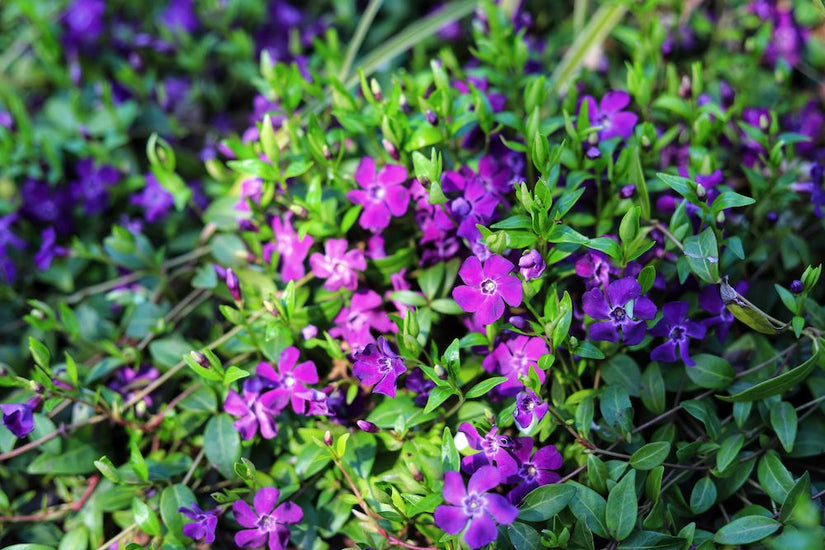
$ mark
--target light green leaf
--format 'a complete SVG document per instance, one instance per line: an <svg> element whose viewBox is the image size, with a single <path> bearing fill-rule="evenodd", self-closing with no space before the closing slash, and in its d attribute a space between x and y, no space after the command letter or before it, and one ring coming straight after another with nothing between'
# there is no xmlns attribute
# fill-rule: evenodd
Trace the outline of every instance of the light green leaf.
<svg viewBox="0 0 825 550"><path fill-rule="evenodd" d="M632 454L630 460L631 466L637 470L644 471L651 470L663 463L669 454L671 449L671 443L664 441L654 442L645 445Z"/></svg>
<svg viewBox="0 0 825 550"><path fill-rule="evenodd" d="M713 537L714 542L719 544L740 545L753 543L763 539L777 531L782 526L779 522L769 517L759 516L753 515L740 518L722 527Z"/></svg>
<svg viewBox="0 0 825 550"><path fill-rule="evenodd" d="M621 541L628 537L632 531L636 521L638 509L638 503L635 484L636 474L635 470L630 470L613 488L608 495L605 519L608 530L614 539Z"/></svg>
<svg viewBox="0 0 825 550"><path fill-rule="evenodd" d="M576 488L567 484L551 484L538 487L525 496L519 507L519 519L532 522L540 522L548 520L562 511L570 502L576 494Z"/></svg>

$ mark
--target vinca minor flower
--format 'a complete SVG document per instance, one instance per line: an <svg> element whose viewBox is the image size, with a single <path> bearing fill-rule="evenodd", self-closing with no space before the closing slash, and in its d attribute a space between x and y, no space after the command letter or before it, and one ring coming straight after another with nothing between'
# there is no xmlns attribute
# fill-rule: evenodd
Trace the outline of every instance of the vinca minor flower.
<svg viewBox="0 0 825 550"><path fill-rule="evenodd" d="M676 352L677 348L682 359L688 367L696 365L689 353L688 346L690 338L701 339L705 337L706 327L701 323L692 321L687 317L690 303L683 301L678 301L665 304L662 309L663 317L655 327L651 330L651 334L656 337L665 337L666 341L653 349L650 356L653 360L665 362L673 362L677 360Z"/></svg>
<svg viewBox="0 0 825 550"><path fill-rule="evenodd" d="M358 249L347 250L348 242L344 239L328 239L325 244L325 254L315 253L310 257L310 263L313 272L317 277L325 279L324 288L330 292L334 292L342 288L350 290L355 290L357 286L357 271L362 271L366 269L366 260L362 251Z"/></svg>
<svg viewBox="0 0 825 550"><path fill-rule="evenodd" d="M511 275L514 265L503 257L493 254L483 265L475 256L466 259L458 272L465 285L460 285L453 290L452 295L458 305L467 312L475 313L476 321L481 324L490 324L501 318L504 312L504 302L513 307L522 303L522 292L521 283L517 276Z"/></svg>
<svg viewBox="0 0 825 550"><path fill-rule="evenodd" d="M396 397L396 382L398 377L406 371L406 367L403 358L393 352L385 338L379 337L376 344L369 343L360 351L354 354L353 374L365 385L374 385L373 392L382 394L392 397Z"/></svg>
<svg viewBox="0 0 825 550"><path fill-rule="evenodd" d="M284 550L289 543L290 533L287 525L298 523L303 519L303 513L301 508L290 502L285 502L276 507L280 494L279 490L271 487L265 487L258 491L253 500L254 511L245 501L237 500L232 507L236 521L246 529L239 531L235 536L235 543L241 548L256 548L266 544L269 550Z"/></svg>
<svg viewBox="0 0 825 550"><path fill-rule="evenodd" d="M26 403L0 404L0 413L2 411L3 423L16 437L21 438L26 436L34 430L34 420L33 416L34 410L42 403L42 399L39 395L31 398Z"/></svg>
<svg viewBox="0 0 825 550"><path fill-rule="evenodd" d="M619 330L621 328L621 339L628 345L635 345L643 340L646 326L645 321L651 320L656 316L657 308L647 297L641 295L641 287L635 278L628 277L613 281L608 285L606 294L599 288L593 288L584 294L582 300L582 306L585 313L599 321L590 325L590 338L594 340L616 342L620 341Z"/></svg>
<svg viewBox="0 0 825 550"><path fill-rule="evenodd" d="M376 175L376 168L374 160L369 157L364 157L355 171L354 179L362 189L352 190L347 193L347 198L355 204L361 204L364 208L358 221L362 228L375 232L379 232L388 226L392 216L398 217L404 215L407 209L410 198L410 193L402 184L407 178L407 173L405 167L398 165L386 165Z"/></svg>
<svg viewBox="0 0 825 550"><path fill-rule="evenodd" d="M191 508L181 507L177 510L187 518L194 521L183 526L183 531L184 535L194 540L201 541L205 543L211 543L215 541L215 530L218 520L219 510L215 509L211 510L202 510L197 504L193 502Z"/></svg>

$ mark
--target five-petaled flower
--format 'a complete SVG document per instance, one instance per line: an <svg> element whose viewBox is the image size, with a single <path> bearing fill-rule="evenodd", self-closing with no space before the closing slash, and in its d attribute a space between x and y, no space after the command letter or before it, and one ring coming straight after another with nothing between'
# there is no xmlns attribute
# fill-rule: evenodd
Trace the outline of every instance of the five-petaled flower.
<svg viewBox="0 0 825 550"><path fill-rule="evenodd" d="M522 303L522 290L521 283L517 276L509 274L513 271L514 266L511 262L498 255L493 255L482 265L477 257L472 256L466 259L458 272L465 285L461 285L455 288L452 293L453 297L459 306L466 311L475 313L476 322L485 325L490 324L501 318L504 312L504 302L513 307Z"/></svg>
<svg viewBox="0 0 825 550"><path fill-rule="evenodd" d="M462 469L468 473L472 473L484 466L495 465L498 471L505 477L515 474L518 470L518 462L514 456L514 452L518 447L532 440L528 437L513 438L499 433L497 426L493 426L483 438L474 426L468 422L464 422L459 427L459 433L456 437L464 437L469 447L480 452L462 458Z"/></svg>
<svg viewBox="0 0 825 550"><path fill-rule="evenodd" d="M201 509L197 504L193 502L190 508L180 507L178 511L194 522L184 525L183 530L184 535L194 540L202 541L206 543L211 543L215 541L215 530L217 525L219 513L219 509L207 510Z"/></svg>
<svg viewBox="0 0 825 550"><path fill-rule="evenodd" d="M501 484L501 476L494 467L486 466L477 471L471 476L466 488L460 473L454 471L446 472L443 494L445 501L449 504L437 506L434 515L436 525L448 534L456 535L466 528L464 539L471 548L477 549L495 541L498 535L497 524L508 525L514 522L519 510L500 494L487 492Z"/></svg>
<svg viewBox="0 0 825 550"><path fill-rule="evenodd" d="M403 358L393 352L389 344L384 337L379 337L376 344L369 343L360 351L354 353L353 373L363 384L374 385L373 392L382 394L392 397L396 397L396 386L397 378L407 370Z"/></svg>
<svg viewBox="0 0 825 550"><path fill-rule="evenodd" d="M253 439L260 428L261 435L266 439L274 438L277 434L278 430L273 417L280 411L276 406L279 396L273 389L262 393L266 385L260 377L250 377L243 382L243 396L229 389L224 405L224 410L231 415L239 418L235 421L234 426L240 433L242 438L246 440Z"/></svg>
<svg viewBox="0 0 825 550"><path fill-rule="evenodd" d="M628 345L636 345L644 338L646 322L655 318L657 309L653 302L646 297L641 295L641 287L635 278L626 277L612 282L607 286L606 297L600 288L593 288L584 294L582 300L583 311L591 317L598 320L590 326L590 338L596 340L618 342L620 338L618 329L621 329L621 339Z"/></svg>
<svg viewBox="0 0 825 550"><path fill-rule="evenodd" d="M558 482L561 476L555 471L561 468L563 460L561 455L555 446L551 445L538 449L531 458L532 440L528 440L525 444L518 447L514 453L520 464L519 471L505 480L511 484L517 484L515 488L508 493L508 498L512 503L517 504L531 491L540 486Z"/></svg>
<svg viewBox="0 0 825 550"><path fill-rule="evenodd" d="M521 430L528 431L538 424L543 418L549 409L549 405L538 397L531 389L526 389L516 395L516 408L513 412L514 420Z"/></svg>
<svg viewBox="0 0 825 550"><path fill-rule="evenodd" d="M268 264L270 263L274 252L278 252L282 278L286 282L299 279L305 275L304 261L310 249L314 243L314 238L308 235L300 237L291 224L292 213L288 211L283 220L277 216L272 219L271 225L275 239L275 243L267 243L262 250L263 259Z"/></svg>
<svg viewBox="0 0 825 550"><path fill-rule="evenodd" d="M602 126L597 136L603 141L618 136L626 139L631 136L638 120L638 116L631 112L622 110L630 104L630 95L620 90L609 92L603 96L598 106L592 96L585 96L582 100L582 104L587 104L587 113L591 126Z"/></svg>
<svg viewBox="0 0 825 550"><path fill-rule="evenodd" d="M366 267L366 261L363 251L358 249L347 250L348 242L344 239L328 239L325 244L325 254L315 253L310 256L310 264L313 272L317 277L325 279L324 288L330 292L334 292L342 288L355 291L358 283L357 271L364 271Z"/></svg>
<svg viewBox="0 0 825 550"><path fill-rule="evenodd" d="M536 367L537 374L540 382L544 384L545 374L543 370L537 368L540 357L549 353L548 346L542 338L517 335L509 340L499 343L490 355L483 360L483 367L490 372L497 372L509 379L495 388L496 393L506 396L516 395L524 385L519 378L529 376L531 367Z"/></svg>
<svg viewBox="0 0 825 550"><path fill-rule="evenodd" d="M253 500L254 511L245 501L239 500L234 503L232 508L237 522L243 527L248 528L235 533L235 543L241 548L256 548L266 544L269 550L284 550L289 543L290 533L289 529L286 525L299 523L303 517L303 513L300 507L290 502L285 502L276 507L280 494L279 490L271 487L265 487L258 491Z"/></svg>
<svg viewBox="0 0 825 550"><path fill-rule="evenodd" d="M315 364L311 361L306 361L296 365L300 353L297 348L289 346L280 354L277 373L270 363L260 363L256 370L257 374L266 380L272 380L275 384L275 389L268 393L272 394L272 406L278 410L281 410L291 401L293 411L302 414L306 413L309 390L305 384L316 384L319 380Z"/></svg>
<svg viewBox="0 0 825 550"><path fill-rule="evenodd" d="M409 190L402 185L407 178L407 170L401 165L386 165L377 174L374 160L369 157L364 157L355 171L354 179L362 189L348 191L347 198L353 203L362 205L364 209L360 217L359 222L362 228L375 232L379 232L388 226L392 216L398 217L404 215L407 209L410 198Z"/></svg>
<svg viewBox="0 0 825 550"><path fill-rule="evenodd" d="M684 301L678 301L665 304L662 309L663 317L651 331L652 335L656 337L665 337L666 341L653 349L650 356L653 360L665 362L673 362L677 361L676 350L678 346L679 354L686 365L694 367L695 363L690 356L688 346L690 338L701 339L706 336L706 328L703 324L688 319L689 303Z"/></svg>

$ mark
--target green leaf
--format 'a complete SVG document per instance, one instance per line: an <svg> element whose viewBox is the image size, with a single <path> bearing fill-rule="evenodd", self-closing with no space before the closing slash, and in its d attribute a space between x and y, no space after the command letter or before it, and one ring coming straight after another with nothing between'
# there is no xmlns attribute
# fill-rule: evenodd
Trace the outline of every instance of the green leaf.
<svg viewBox="0 0 825 550"><path fill-rule="evenodd" d="M93 472L96 470L94 462L99 455L98 451L89 445L81 444L69 449L58 455L52 455L45 453L40 455L29 464L26 471L30 474L70 475L85 474Z"/></svg>
<svg viewBox="0 0 825 550"><path fill-rule="evenodd" d="M452 315L459 315L464 313L464 310L451 298L440 298L432 301L430 305L433 310L443 314Z"/></svg>
<svg viewBox="0 0 825 550"><path fill-rule="evenodd" d="M745 436L741 433L727 437L720 445L716 458L717 469L720 471L724 471L737 458L745 440Z"/></svg>
<svg viewBox="0 0 825 550"><path fill-rule="evenodd" d="M698 481L692 490L690 498L690 508L693 513L698 515L703 513L710 509L716 501L717 493L716 487L712 479L708 477L704 477Z"/></svg>
<svg viewBox="0 0 825 550"><path fill-rule="evenodd" d="M712 228L707 228L699 235L687 237L684 241L684 253L691 271L698 277L706 282L716 284L719 279L718 265L719 259L717 240L714 232Z"/></svg>
<svg viewBox="0 0 825 550"><path fill-rule="evenodd" d="M630 181L635 187L637 196L639 200L641 211L641 218L645 220L650 219L651 213L651 205L641 161L640 150L638 146L633 148L629 177Z"/></svg>
<svg viewBox="0 0 825 550"><path fill-rule="evenodd" d="M715 214L723 210L729 208L747 206L756 203L755 199L737 193L732 191L724 191L719 195L718 195L711 205L711 211Z"/></svg>
<svg viewBox="0 0 825 550"><path fill-rule="evenodd" d="M618 550L680 550L685 544L685 539L653 531L637 531L630 537L624 541L618 546Z"/></svg>
<svg viewBox="0 0 825 550"><path fill-rule="evenodd" d="M782 526L779 522L769 517L759 516L754 515L740 518L722 527L713 537L713 541L719 544L740 545L753 543L763 539L777 531Z"/></svg>
<svg viewBox="0 0 825 550"><path fill-rule="evenodd" d="M801 502L809 500L811 493L810 475L808 471L804 473L789 492L780 510L778 518L780 522L786 522L791 516L797 505Z"/></svg>
<svg viewBox="0 0 825 550"><path fill-rule="evenodd" d="M224 384L228 386L237 380L250 376L249 372L238 367L233 365L228 368L227 369L224 374Z"/></svg>
<svg viewBox="0 0 825 550"><path fill-rule="evenodd" d="M239 435L233 424L231 417L226 414L219 414L208 421L204 434L204 448L206 456L211 463L215 465L222 475L228 479L234 479L234 463L239 459L241 445Z"/></svg>
<svg viewBox="0 0 825 550"><path fill-rule="evenodd" d="M569 503L570 509L576 518L580 521L584 522L591 531L596 535L603 538L609 538L607 527L605 521L606 502L603 497L591 489L585 486L575 482L569 482L570 485L576 488L576 493Z"/></svg>
<svg viewBox="0 0 825 550"><path fill-rule="evenodd" d="M427 304L427 300L420 293L408 290L394 291L390 295L390 300L413 306L423 306Z"/></svg>
<svg viewBox="0 0 825 550"><path fill-rule="evenodd" d="M178 541L183 541L183 515L178 511L180 507L191 507L192 503L196 503L197 500L194 494L186 485L180 484L175 484L164 489L160 497L160 511L161 517L171 536Z"/></svg>
<svg viewBox="0 0 825 550"><path fill-rule="evenodd" d="M412 133L405 145L405 151L410 152L429 146L435 145L441 142L443 138L441 131L437 128L425 123Z"/></svg>
<svg viewBox="0 0 825 550"><path fill-rule="evenodd" d="M630 462L631 466L637 470L644 471L651 470L663 463L669 454L671 449L671 444L666 441L659 441L646 444L631 455Z"/></svg>
<svg viewBox="0 0 825 550"><path fill-rule="evenodd" d="M489 393L492 389L508 380L508 378L503 376L498 377L494 377L483 381L477 384L465 394L465 399L472 399Z"/></svg>
<svg viewBox="0 0 825 550"><path fill-rule="evenodd" d="M132 501L132 509L135 523L146 533L153 536L157 536L161 534L161 526L157 516L153 510L139 499L136 496Z"/></svg>
<svg viewBox="0 0 825 550"><path fill-rule="evenodd" d="M444 471L458 471L460 467L460 458L450 428L445 426L443 433L442 440L441 454L442 466Z"/></svg>
<svg viewBox="0 0 825 550"><path fill-rule="evenodd" d="M782 463L777 452L771 449L760 459L757 469L757 477L762 488L774 501L780 504L784 503L788 494L793 487L794 483L793 479L790 473Z"/></svg>
<svg viewBox="0 0 825 550"><path fill-rule="evenodd" d="M29 337L29 349L36 364L48 370L50 365L50 353L48 348L46 345L32 337Z"/></svg>
<svg viewBox="0 0 825 550"><path fill-rule="evenodd" d="M721 400L729 402L754 401L765 399L772 396L780 394L795 387L806 379L816 366L821 347L818 343L814 343L814 353L809 359L800 365L780 375L755 385L739 393L729 396L716 396Z"/></svg>
<svg viewBox="0 0 825 550"><path fill-rule="evenodd" d="M433 411L437 408L450 397L455 394L455 390L453 388L442 386L438 386L431 391L425 408L423 413L427 414Z"/></svg>
<svg viewBox="0 0 825 550"><path fill-rule="evenodd" d="M784 402L779 402L772 407L770 413L770 422L779 440L786 452L791 453L793 449L797 433L798 417L795 409L790 403Z"/></svg>
<svg viewBox="0 0 825 550"><path fill-rule="evenodd" d="M642 378L641 395L642 401L646 408L655 414L659 414L663 413L666 407L666 397L665 384L658 364L654 362L647 367Z"/></svg>
<svg viewBox="0 0 825 550"><path fill-rule="evenodd" d="M735 379L735 372L728 361L721 357L708 354L699 354L692 356L697 365L685 367L685 371L689 379L697 385L703 388L714 389L724 389Z"/></svg>
<svg viewBox="0 0 825 550"><path fill-rule="evenodd" d="M538 487L525 496L520 504L518 518L524 521L536 522L540 522L548 520L561 512L570 502L576 494L576 488L567 484L551 484Z"/></svg>
<svg viewBox="0 0 825 550"><path fill-rule="evenodd" d="M657 177L683 197L694 202L698 202L693 183L689 179L664 173L656 173Z"/></svg>
<svg viewBox="0 0 825 550"><path fill-rule="evenodd" d="M115 484L120 483L122 479L117 469L107 456L103 456L94 462L95 467L99 470L104 477Z"/></svg>
<svg viewBox="0 0 825 550"><path fill-rule="evenodd" d="M523 523L515 522L507 527L508 536L515 550L532 550L541 547L541 538L538 532L532 527Z"/></svg>
<svg viewBox="0 0 825 550"><path fill-rule="evenodd" d="M638 503L635 484L636 474L635 470L630 470L613 488L608 495L605 519L608 530L613 538L620 541L628 537L636 523Z"/></svg>

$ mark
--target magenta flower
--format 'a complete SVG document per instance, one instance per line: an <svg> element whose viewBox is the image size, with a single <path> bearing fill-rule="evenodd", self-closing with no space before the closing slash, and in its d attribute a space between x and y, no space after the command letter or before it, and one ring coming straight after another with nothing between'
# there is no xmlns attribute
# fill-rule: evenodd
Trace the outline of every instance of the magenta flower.
<svg viewBox="0 0 825 550"><path fill-rule="evenodd" d="M582 309L591 317L599 321L590 326L590 338L594 340L616 342L620 341L619 330L621 328L621 339L628 345L637 345L644 337L647 321L656 317L657 307L645 296L641 296L641 287L634 277L626 277L612 282L607 287L606 297L600 288L594 288L584 293L582 300Z"/></svg>
<svg viewBox="0 0 825 550"><path fill-rule="evenodd" d="M310 257L310 264L313 272L317 277L325 279L324 288L331 292L344 288L348 290L355 290L357 286L357 271L362 271L366 269L366 260L363 253L360 249L347 250L348 242L344 239L328 239L325 244L325 254L315 253Z"/></svg>
<svg viewBox="0 0 825 550"><path fill-rule="evenodd" d="M513 412L514 420L521 430L528 431L538 424L542 420L549 408L549 404L543 401L530 389L526 389L516 395L516 408Z"/></svg>
<svg viewBox="0 0 825 550"><path fill-rule="evenodd" d="M498 196L488 190L482 181L475 179L471 179L466 182L459 196L448 203L447 208L452 219L458 223L457 235L470 240L476 239L480 234L476 226L478 224L486 224L490 221L495 210L501 200ZM452 221L444 220L443 210L435 210L436 223L440 224L442 229L447 229L452 225Z"/></svg>
<svg viewBox="0 0 825 550"><path fill-rule="evenodd" d="M586 287L589 289L600 285L607 286L609 281L610 275L618 271L613 265L607 255L598 251L591 250L587 252L575 262L575 271L577 275L585 280Z"/></svg>
<svg viewBox="0 0 825 550"><path fill-rule="evenodd" d="M652 360L667 362L673 362L677 360L676 351L677 347L682 359L686 365L691 366L696 365L689 354L688 346L690 338L701 339L706 336L706 327L702 323L691 321L688 317L689 303L685 301L678 301L665 304L662 309L663 317L655 327L651 330L651 334L656 337L665 337L666 341L653 349L650 356Z"/></svg>
<svg viewBox="0 0 825 550"><path fill-rule="evenodd" d="M498 344L491 354L484 359L483 366L489 372L497 372L509 379L495 388L498 393L506 396L515 395L523 386L519 376L528 376L532 365L537 367L539 358L550 352L546 343L542 338L519 335L507 341ZM546 375L543 370L536 368L539 379L543 384Z"/></svg>
<svg viewBox="0 0 825 550"><path fill-rule="evenodd" d="M279 359L277 373L270 363L260 363L257 368L256 373L265 379L274 380L275 388L271 393L273 397L272 406L279 411L286 407L287 403L291 401L293 411L303 415L307 409L308 394L309 390L305 385L317 383L319 379L315 365L311 360L298 364L299 352L297 348L290 346L283 351Z"/></svg>
<svg viewBox="0 0 825 550"><path fill-rule="evenodd" d="M0 411L2 414L3 424L18 438L22 438L26 436L34 430L34 420L33 416L34 410L42 403L42 399L39 395L31 398L25 403L0 404Z"/></svg>
<svg viewBox="0 0 825 550"><path fill-rule="evenodd" d="M229 389L224 405L224 410L239 419L234 422L234 426L245 440L249 440L255 437L259 429L264 439L273 439L279 431L273 417L280 411L275 405L278 397L274 390L261 393L265 386L261 378L251 377L245 380L243 384L243 396Z"/></svg>
<svg viewBox="0 0 825 550"><path fill-rule="evenodd" d="M525 444L516 449L514 453L520 464L519 471L505 480L510 484L517 484L515 488L508 493L508 498L512 503L517 504L531 491L540 486L558 482L561 476L555 471L561 468L563 462L562 457L556 447L551 445L538 449L531 458L532 440L528 440Z"/></svg>
<svg viewBox="0 0 825 550"><path fill-rule="evenodd" d="M193 502L191 508L181 507L177 510L187 518L194 521L183 526L183 531L184 535L194 540L201 541L205 543L211 543L215 541L215 530L218 520L219 510L215 509L211 510L201 510L197 504Z"/></svg>
<svg viewBox="0 0 825 550"><path fill-rule="evenodd" d="M498 429L494 424L486 435L482 438L475 426L465 421L459 427L459 431L465 438L470 448L480 452L462 458L462 470L468 473L472 473L484 466L495 465L503 477L515 474L518 470L518 462L513 455L516 448L532 440L528 437L514 439L498 433Z"/></svg>
<svg viewBox="0 0 825 550"><path fill-rule="evenodd" d="M306 272L304 262L310 249L314 243L314 238L308 235L300 237L291 224L292 213L288 211L283 220L279 217L274 217L272 221L272 228L276 242L264 245L262 252L265 263L270 264L274 252L278 252L282 278L286 282L302 278Z"/></svg>
<svg viewBox="0 0 825 550"><path fill-rule="evenodd" d="M343 307L334 320L336 326L329 330L329 334L336 338L341 337L352 350L360 349L370 343L376 342L370 330L385 333L396 330L396 326L385 312L379 309L383 304L382 297L372 290L360 290L353 294L349 307Z"/></svg>
<svg viewBox="0 0 825 550"><path fill-rule="evenodd" d="M446 472L443 494L446 505L441 505L436 508L434 515L436 525L448 534L456 535L466 528L463 539L473 549L480 548L495 541L498 535L497 524L509 525L514 522L518 514L518 509L509 502L502 495L487 492L501 484L501 476L495 468L486 465L471 476L466 490L461 474L454 471Z"/></svg>
<svg viewBox="0 0 825 550"><path fill-rule="evenodd" d="M366 385L374 385L373 392L383 394L394 398L396 394L396 379L407 370L402 357L393 352L389 344L383 337L379 337L376 344L369 343L360 351L354 353L353 375L362 383Z"/></svg>
<svg viewBox="0 0 825 550"><path fill-rule="evenodd" d="M404 215L407 209L410 198L410 193L402 184L407 178L407 170L401 165L386 165L376 175L376 167L373 159L369 157L364 157L355 171L354 179L362 189L351 190L347 193L347 197L352 203L362 205L364 209L360 217L359 222L362 228L375 232L379 232L388 226L392 216L398 217Z"/></svg>
<svg viewBox="0 0 825 550"><path fill-rule="evenodd" d="M498 255L493 255L482 265L478 258L472 257L467 258L460 269L459 274L465 285L457 286L451 294L459 306L465 311L475 313L476 322L486 325L490 324L501 318L504 312L504 302L513 307L520 305L522 300L522 292L521 283L517 276L510 275L514 267L512 263Z"/></svg>
<svg viewBox="0 0 825 550"><path fill-rule="evenodd" d="M546 267L546 263L538 250L533 249L531 250L525 250L519 260L519 266L521 275L526 281L539 278L543 274Z"/></svg>
<svg viewBox="0 0 825 550"><path fill-rule="evenodd" d="M237 522L242 526L248 528L235 534L235 543L241 548L257 548L266 544L269 550L283 550L287 547L290 537L290 531L286 525L299 523L303 517L303 513L300 507L290 502L285 502L275 508L281 492L269 486L258 490L253 500L254 511L245 501L239 500L233 503L233 511Z"/></svg>
<svg viewBox="0 0 825 550"><path fill-rule="evenodd" d="M619 136L626 140L631 136L638 120L638 116L631 112L622 110L630 104L630 95L623 91L611 91L604 95L598 106L592 96L585 96L582 100L582 104L586 102L588 106L588 116L591 126L601 126L599 133L600 140L607 140Z"/></svg>

